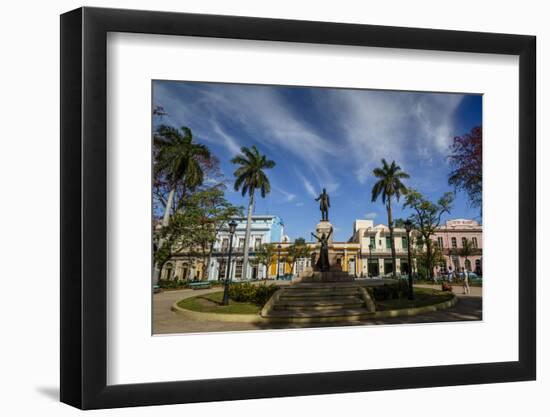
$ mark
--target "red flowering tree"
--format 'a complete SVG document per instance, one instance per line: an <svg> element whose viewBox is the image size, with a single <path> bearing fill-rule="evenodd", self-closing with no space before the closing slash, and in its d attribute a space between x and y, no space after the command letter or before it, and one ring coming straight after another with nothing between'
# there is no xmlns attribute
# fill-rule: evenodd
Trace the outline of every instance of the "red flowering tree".
<svg viewBox="0 0 550 417"><path fill-rule="evenodd" d="M448 183L458 189L465 191L468 195L470 203L473 207L479 207L481 213L482 205L482 128L478 126L473 128L470 132L462 136L458 136L454 138L450 150L449 160L452 170L448 178Z"/></svg>

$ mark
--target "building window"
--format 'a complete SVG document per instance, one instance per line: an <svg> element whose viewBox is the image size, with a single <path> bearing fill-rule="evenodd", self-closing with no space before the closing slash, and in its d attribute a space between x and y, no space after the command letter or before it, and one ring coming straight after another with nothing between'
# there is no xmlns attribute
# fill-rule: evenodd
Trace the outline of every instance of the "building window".
<svg viewBox="0 0 550 417"><path fill-rule="evenodd" d="M477 237L472 237L472 244L474 248L478 248L478 246Z"/></svg>
<svg viewBox="0 0 550 417"><path fill-rule="evenodd" d="M391 241L390 237L386 237L386 249L391 249Z"/></svg>
<svg viewBox="0 0 550 417"><path fill-rule="evenodd" d="M376 247L375 241L375 237L371 236L370 239L370 244L372 247L372 249L375 249Z"/></svg>
<svg viewBox="0 0 550 417"><path fill-rule="evenodd" d="M452 237L451 240L452 248L457 248L457 242L456 237Z"/></svg>
<svg viewBox="0 0 550 417"><path fill-rule="evenodd" d="M235 271L235 277L236 279L240 279L242 276L243 266L243 262L242 260L238 260L237 262L236 260Z"/></svg>
<svg viewBox="0 0 550 417"><path fill-rule="evenodd" d="M407 248L407 237L403 236L402 239L402 248L405 249Z"/></svg>
<svg viewBox="0 0 550 417"><path fill-rule="evenodd" d="M222 261L221 259L219 263L218 278L220 280L225 280L226 276L226 261L224 258Z"/></svg>
<svg viewBox="0 0 550 417"><path fill-rule="evenodd" d="M239 238L238 245L238 250L241 251L244 249L244 238Z"/></svg>
<svg viewBox="0 0 550 417"><path fill-rule="evenodd" d="M262 241L261 237L256 237L258 238L255 238L254 248L255 250L259 250L261 246Z"/></svg>
<svg viewBox="0 0 550 417"><path fill-rule="evenodd" d="M170 280L172 279L173 269L173 265L169 263L165 267L166 272L165 273L165 280Z"/></svg>
<svg viewBox="0 0 550 417"><path fill-rule="evenodd" d="M186 263L185 262L182 266L182 278L183 280L187 280L189 277L190 273L190 269L188 264Z"/></svg>
<svg viewBox="0 0 550 417"><path fill-rule="evenodd" d="M462 237L461 241L462 243L462 247L465 247L466 246L467 238L463 237Z"/></svg>
<svg viewBox="0 0 550 417"><path fill-rule="evenodd" d="M221 249L223 252L227 252L229 247L229 239L227 238L223 238L222 240Z"/></svg>
<svg viewBox="0 0 550 417"><path fill-rule="evenodd" d="M437 237L437 243L439 248L442 249L443 247L443 238L441 237Z"/></svg>

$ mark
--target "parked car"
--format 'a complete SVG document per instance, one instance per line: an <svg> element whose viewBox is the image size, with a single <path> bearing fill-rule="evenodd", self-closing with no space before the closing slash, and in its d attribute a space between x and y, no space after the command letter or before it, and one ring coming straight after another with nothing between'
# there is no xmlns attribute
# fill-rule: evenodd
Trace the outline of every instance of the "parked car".
<svg viewBox="0 0 550 417"><path fill-rule="evenodd" d="M468 277L471 279L481 279L480 275L479 277L475 272L468 272ZM460 277L463 278L464 276L464 272L460 272Z"/></svg>
<svg viewBox="0 0 550 417"><path fill-rule="evenodd" d="M468 272L468 277L470 282L473 283L481 283L482 281L482 277L478 275L474 272ZM459 275L460 279L464 279L464 272L461 272Z"/></svg>

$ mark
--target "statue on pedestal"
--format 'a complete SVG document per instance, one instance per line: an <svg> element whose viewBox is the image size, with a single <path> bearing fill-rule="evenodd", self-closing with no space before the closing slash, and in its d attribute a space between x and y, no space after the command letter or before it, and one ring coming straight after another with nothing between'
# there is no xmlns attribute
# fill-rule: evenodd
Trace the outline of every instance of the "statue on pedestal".
<svg viewBox="0 0 550 417"><path fill-rule="evenodd" d="M328 221L328 211L330 207L330 200L325 188L323 188L323 191L315 201L319 201L321 214L322 214L322 218L321 221Z"/></svg>
<svg viewBox="0 0 550 417"><path fill-rule="evenodd" d="M317 269L323 272L330 271L329 258L329 252L328 245L329 239L332 233L332 228L328 234L323 233L320 237L312 233L310 234L321 244L320 251L320 255L317 261L316 266Z"/></svg>

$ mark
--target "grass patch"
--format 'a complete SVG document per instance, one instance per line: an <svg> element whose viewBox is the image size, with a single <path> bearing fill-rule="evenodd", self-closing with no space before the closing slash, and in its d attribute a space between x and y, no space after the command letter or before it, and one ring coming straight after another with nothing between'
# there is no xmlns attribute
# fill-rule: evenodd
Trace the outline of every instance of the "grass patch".
<svg viewBox="0 0 550 417"><path fill-rule="evenodd" d="M427 288L414 288L415 300L408 300L407 298L391 299L380 301L375 301L377 311L382 311L398 309L403 309L427 306L436 304L447 301L453 298L453 294L449 292L443 292L438 290Z"/></svg>
<svg viewBox="0 0 550 417"><path fill-rule="evenodd" d="M261 307L255 304L246 302L236 302L230 299L229 301L229 305L222 305L223 291L195 296L185 299L178 302L177 305L182 308L194 311L201 312L231 314L258 314L261 308Z"/></svg>

